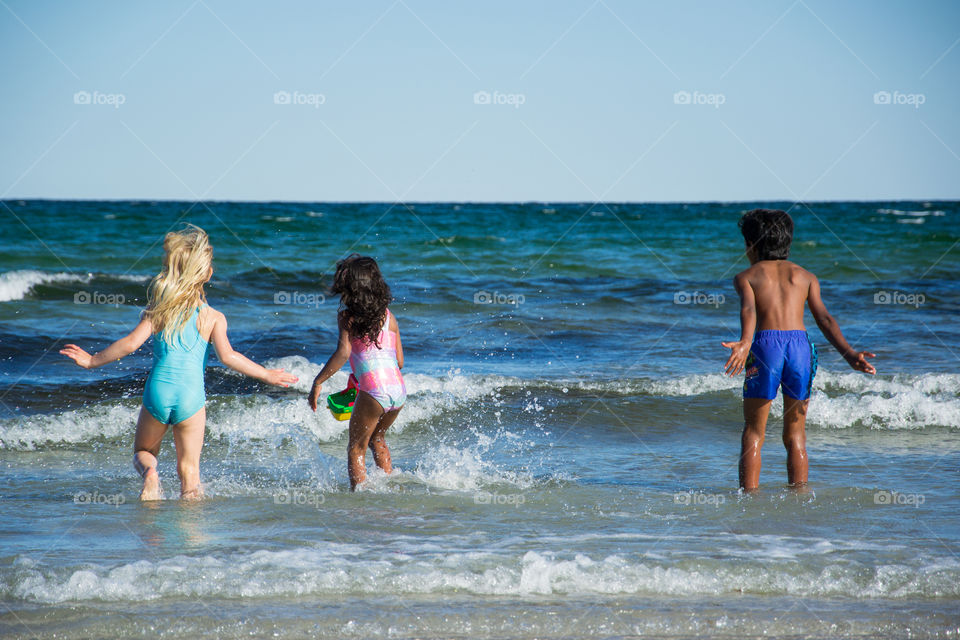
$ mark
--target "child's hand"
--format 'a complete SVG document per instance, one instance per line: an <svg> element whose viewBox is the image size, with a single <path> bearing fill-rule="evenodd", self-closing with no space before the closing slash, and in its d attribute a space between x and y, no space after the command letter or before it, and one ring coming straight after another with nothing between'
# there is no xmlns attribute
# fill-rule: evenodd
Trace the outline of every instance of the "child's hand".
<svg viewBox="0 0 960 640"><path fill-rule="evenodd" d="M86 351L74 344L68 344L58 352L68 357L75 361L76 364L85 369L91 368L92 360L92 356Z"/></svg>
<svg viewBox="0 0 960 640"><path fill-rule="evenodd" d="M318 404L318 399L320 395L322 387L322 384L318 382L314 382L308 397L308 402L312 410L316 412Z"/></svg>
<svg viewBox="0 0 960 640"><path fill-rule="evenodd" d="M864 351L852 352L844 356L845 359L851 367L855 370L873 375L877 372L875 368L866 358L870 357L871 358L876 357L875 354Z"/></svg>
<svg viewBox="0 0 960 640"><path fill-rule="evenodd" d="M298 378L292 374L284 372L284 369L267 369L267 375L264 381L272 385L284 387L288 387L289 385L297 382Z"/></svg>
<svg viewBox="0 0 960 640"><path fill-rule="evenodd" d="M725 365L725 373L729 376L733 376L738 374L743 370L747 358L749 354L752 341L738 341L734 342L721 342L722 346L731 349L731 353Z"/></svg>

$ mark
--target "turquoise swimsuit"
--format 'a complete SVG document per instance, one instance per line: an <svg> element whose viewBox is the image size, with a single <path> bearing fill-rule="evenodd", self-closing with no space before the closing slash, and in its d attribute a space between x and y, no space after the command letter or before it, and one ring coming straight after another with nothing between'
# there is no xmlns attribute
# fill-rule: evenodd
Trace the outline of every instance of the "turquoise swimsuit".
<svg viewBox="0 0 960 640"><path fill-rule="evenodd" d="M164 424L177 424L191 417L204 407L205 401L204 372L211 344L203 339L197 328L199 306L185 324L181 333L174 336L171 343L166 342L158 331L153 337L154 364L144 388L143 405L154 418Z"/></svg>

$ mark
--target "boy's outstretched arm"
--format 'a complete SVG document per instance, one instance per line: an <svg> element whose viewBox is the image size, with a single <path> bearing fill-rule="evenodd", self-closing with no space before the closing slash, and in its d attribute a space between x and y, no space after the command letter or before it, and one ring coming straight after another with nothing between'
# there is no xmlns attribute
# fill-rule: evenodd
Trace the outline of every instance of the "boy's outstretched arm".
<svg viewBox="0 0 960 640"><path fill-rule="evenodd" d="M58 352L72 359L80 366L87 369L97 368L111 362L116 361L137 350L150 337L152 330L152 322L143 314L139 323L130 334L116 341L100 352L91 355L75 344L67 344Z"/></svg>
<svg viewBox="0 0 960 640"><path fill-rule="evenodd" d="M808 306L818 326L825 337L840 353L853 369L870 374L876 374L876 369L867 359L876 355L866 351L856 351L845 339L835 319L830 315L822 301L819 282L813 275L808 294Z"/></svg>
<svg viewBox="0 0 960 640"><path fill-rule="evenodd" d="M740 317L741 327L741 338L735 342L721 342L722 346L731 349L731 353L725 365L725 371L727 375L732 376L739 374L743 369L752 344L753 335L756 327L756 313L754 292L745 275L741 273L734 278L734 285L741 301Z"/></svg>

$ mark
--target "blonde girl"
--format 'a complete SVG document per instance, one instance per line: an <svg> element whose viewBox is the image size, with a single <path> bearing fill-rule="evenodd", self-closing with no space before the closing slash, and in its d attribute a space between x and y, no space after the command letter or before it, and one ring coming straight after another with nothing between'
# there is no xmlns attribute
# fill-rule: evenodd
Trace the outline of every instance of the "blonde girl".
<svg viewBox="0 0 960 640"><path fill-rule="evenodd" d="M67 344L60 352L84 368L92 369L117 360L137 350L149 337L153 335L153 367L145 385L134 443L134 465L143 480L141 500L155 500L161 497L157 457L162 439L168 428L172 425L177 457L177 470L181 484L181 498L192 499L203 496L199 480L199 461L205 429L205 404L204 371L212 343L221 362L231 369L269 384L286 387L298 379L280 369L266 369L233 350L227 337L227 322L224 315L207 304L203 287L213 274L212 262L213 250L207 234L198 227L189 224L184 230L165 235L162 271L152 281L148 290L148 306L132 333L93 356L74 344Z"/></svg>

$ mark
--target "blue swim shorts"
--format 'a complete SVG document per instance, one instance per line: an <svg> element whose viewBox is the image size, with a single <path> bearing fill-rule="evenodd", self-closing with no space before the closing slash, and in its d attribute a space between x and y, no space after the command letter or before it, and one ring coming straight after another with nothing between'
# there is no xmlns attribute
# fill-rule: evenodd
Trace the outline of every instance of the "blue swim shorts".
<svg viewBox="0 0 960 640"><path fill-rule="evenodd" d="M817 352L815 346L809 339L807 332L803 330L767 330L755 332L753 343L745 365L745 379L743 387L743 398L775 399L778 387L782 389L784 396L799 400L805 400L810 397L813 381L817 368Z"/></svg>

